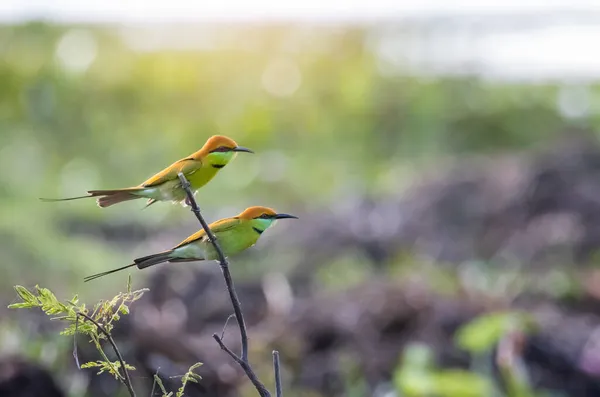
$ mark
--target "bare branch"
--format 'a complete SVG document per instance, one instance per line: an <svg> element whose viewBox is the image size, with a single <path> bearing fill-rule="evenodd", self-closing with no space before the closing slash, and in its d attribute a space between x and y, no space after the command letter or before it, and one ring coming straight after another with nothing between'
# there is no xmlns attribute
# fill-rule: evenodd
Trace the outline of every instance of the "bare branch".
<svg viewBox="0 0 600 397"><path fill-rule="evenodd" d="M202 215L190 187L190 185L183 173L179 173L178 176L187 195L187 201L196 217L205 231L208 238L213 245L218 255L220 265L235 313L236 320L239 326L241 337L242 350L241 355L242 361L248 362L248 341L246 327L241 310L241 305L235 289L234 284L229 269L229 264L218 242L216 237L207 224Z"/></svg>
<svg viewBox="0 0 600 397"><path fill-rule="evenodd" d="M80 312L76 314L83 317L94 324L99 330L105 336L111 345L120 363L121 367L123 371L123 375L122 379L125 386L126 386L131 397L136 397L126 365L118 348L115 342L110 333L105 330L98 322L91 317L86 314Z"/></svg>
<svg viewBox="0 0 600 397"><path fill-rule="evenodd" d="M280 363L279 352L275 349L272 354L273 354L273 364L275 377L276 391L276 397L283 397L281 381L280 368Z"/></svg>
<svg viewBox="0 0 600 397"><path fill-rule="evenodd" d="M192 211L200 223L213 247L217 253L220 265L234 310L236 320L240 330L241 343L242 347L241 356L237 355L223 343L222 339L216 334L212 335L222 349L229 354L244 371L258 392L261 397L271 397L270 393L258 378L251 367L248 360L248 342L246 326L241 309L241 305L235 289L234 284L229 269L229 264L215 236L204 219L196 202L193 193L190 188L190 184L182 172L178 174L182 187L185 191L187 196L186 202L190 205Z"/></svg>
<svg viewBox="0 0 600 397"><path fill-rule="evenodd" d="M272 395L270 393L258 378L251 367L248 362L244 361L225 345L221 339L217 334L213 334L213 337L215 340L224 351L233 358L236 362L244 371L257 390L261 397L269 397Z"/></svg>

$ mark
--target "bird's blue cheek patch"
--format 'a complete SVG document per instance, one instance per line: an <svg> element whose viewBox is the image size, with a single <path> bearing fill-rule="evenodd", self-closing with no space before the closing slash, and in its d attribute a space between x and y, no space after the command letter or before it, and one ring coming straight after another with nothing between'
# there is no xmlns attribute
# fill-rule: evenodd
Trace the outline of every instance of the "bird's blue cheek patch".
<svg viewBox="0 0 600 397"><path fill-rule="evenodd" d="M253 221L257 228L262 229L260 230L265 230L274 224L274 221L270 219L254 219Z"/></svg>

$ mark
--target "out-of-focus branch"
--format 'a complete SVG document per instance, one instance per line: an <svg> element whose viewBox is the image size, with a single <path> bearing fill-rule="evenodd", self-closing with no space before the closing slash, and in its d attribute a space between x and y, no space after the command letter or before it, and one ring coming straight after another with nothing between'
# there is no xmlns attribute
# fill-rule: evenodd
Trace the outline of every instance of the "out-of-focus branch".
<svg viewBox="0 0 600 397"><path fill-rule="evenodd" d="M183 173L178 174L182 187L185 191L187 196L187 201L196 217L205 231L208 238L217 253L220 265L225 281L228 292L234 309L235 317L239 327L242 347L241 355L239 356L226 346L219 335L213 333L213 337L222 349L241 367L256 389L261 397L271 397L270 392L258 378L251 366L248 360L248 340L246 327L241 309L241 305L235 289L233 281L229 269L229 264L214 234L210 229L203 217L192 192L190 188L190 184Z"/></svg>

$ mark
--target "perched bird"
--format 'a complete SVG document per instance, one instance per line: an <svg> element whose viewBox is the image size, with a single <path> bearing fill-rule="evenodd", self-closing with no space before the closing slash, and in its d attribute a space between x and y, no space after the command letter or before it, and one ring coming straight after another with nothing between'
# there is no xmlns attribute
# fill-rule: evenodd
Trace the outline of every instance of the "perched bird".
<svg viewBox="0 0 600 397"><path fill-rule="evenodd" d="M206 184L224 167L235 158L237 152L243 152L254 153L250 149L240 146L233 140L225 136L216 135L209 138L202 148L189 156L177 161L139 185L134 187L108 190L90 190L86 196L57 199L40 199L44 201L65 201L85 198L96 197L98 206L107 207L122 202L142 198L148 199L146 207L151 205L158 201L187 202L186 194L178 178L178 173L182 172L190 183L193 193Z"/></svg>
<svg viewBox="0 0 600 397"><path fill-rule="evenodd" d="M299 219L295 216L276 212L271 208L256 206L246 209L235 217L221 219L208 226L215 235L225 256L234 255L254 245L265 230L274 224L276 220L290 218ZM155 254L135 259L132 264L123 267L86 277L85 282L135 266L142 269L166 262L186 262L208 260L219 260L217 252L205 233L203 228L171 249Z"/></svg>

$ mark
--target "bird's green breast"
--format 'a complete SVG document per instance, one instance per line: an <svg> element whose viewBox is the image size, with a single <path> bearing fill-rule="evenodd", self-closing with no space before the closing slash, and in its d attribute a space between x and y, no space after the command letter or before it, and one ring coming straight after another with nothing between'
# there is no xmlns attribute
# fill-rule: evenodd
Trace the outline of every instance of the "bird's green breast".
<svg viewBox="0 0 600 397"><path fill-rule="evenodd" d="M188 179L191 185L194 190L198 189L206 184L223 168L236 157L235 152L225 152L221 153L215 152L216 153L211 153L204 158L202 162L202 167L187 176Z"/></svg>
<svg viewBox="0 0 600 397"><path fill-rule="evenodd" d="M226 256L234 255L256 244L260 236L258 232L252 228L252 224L249 222L245 222L229 230L217 233L216 236L222 249ZM207 240L202 244L205 244L205 251L207 254L207 259L218 259L216 252L210 242Z"/></svg>
<svg viewBox="0 0 600 397"><path fill-rule="evenodd" d="M216 168L210 165L204 165L200 168L194 172L186 176L191 185L192 190L196 190L200 188L209 182L218 172L220 168Z"/></svg>

